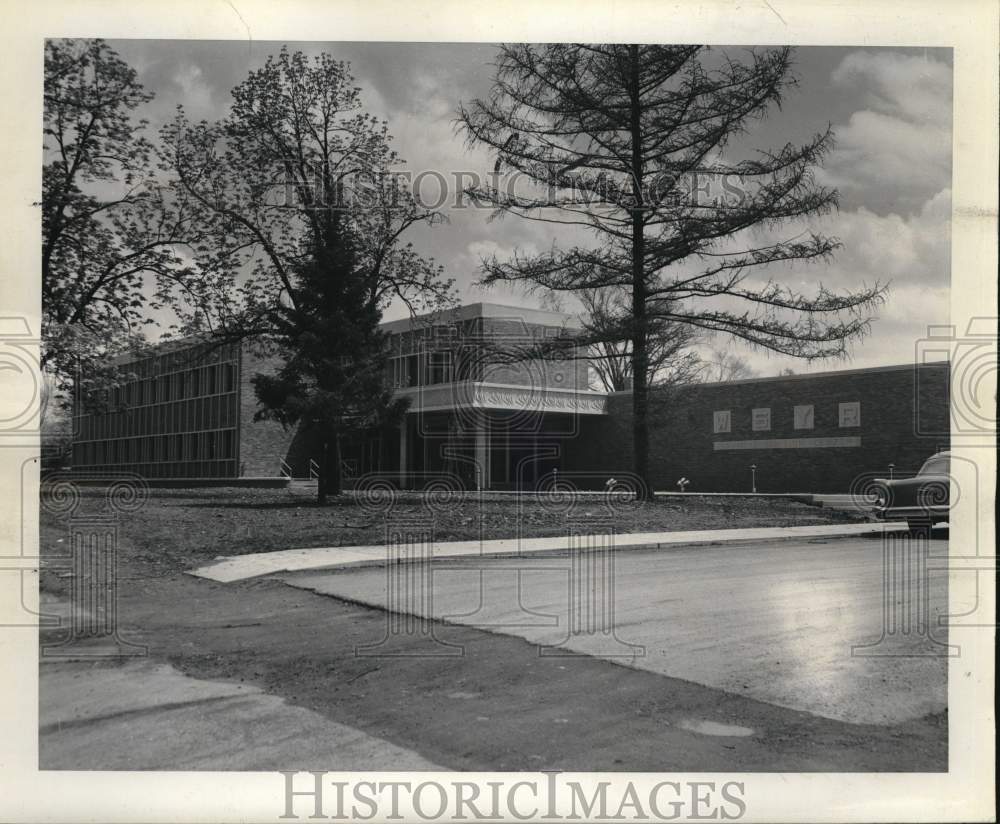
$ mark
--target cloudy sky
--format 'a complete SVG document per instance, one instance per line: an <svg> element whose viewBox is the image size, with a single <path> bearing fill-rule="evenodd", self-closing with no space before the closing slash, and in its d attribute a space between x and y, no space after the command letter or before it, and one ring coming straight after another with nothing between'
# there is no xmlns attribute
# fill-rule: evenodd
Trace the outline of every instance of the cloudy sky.
<svg viewBox="0 0 1000 824"><path fill-rule="evenodd" d="M801 141L833 124L837 143L817 178L840 191L840 212L821 219L815 226L844 242L833 262L783 269L769 274L809 293L820 283L837 290L889 280L892 288L869 337L855 346L849 363L806 363L726 344L746 357L759 375L773 375L786 366L800 372L912 362L915 344L929 325L949 322L952 109L951 50L807 47L796 51L797 89L787 96L783 107L753 128L747 146L776 149L786 142ZM451 181L458 171L490 172L495 158L466 146L454 123L457 104L489 93L496 47L485 44L289 43L288 47L313 54L325 51L350 63L368 110L388 121L394 144L411 172L438 171ZM138 71L141 83L156 96L143 112L153 130L171 117L180 102L193 120L221 118L229 107L231 89L281 47L282 43L202 41L118 40L110 45ZM485 291L477 285L481 256L548 248L556 238L552 226L511 217L489 223L486 210L448 210L450 222L414 233L411 239L422 252L437 259L458 283L464 303L481 300L537 307L538 297L498 288ZM436 194L434 178L424 177L426 198ZM789 237L805 227L789 227Z"/></svg>

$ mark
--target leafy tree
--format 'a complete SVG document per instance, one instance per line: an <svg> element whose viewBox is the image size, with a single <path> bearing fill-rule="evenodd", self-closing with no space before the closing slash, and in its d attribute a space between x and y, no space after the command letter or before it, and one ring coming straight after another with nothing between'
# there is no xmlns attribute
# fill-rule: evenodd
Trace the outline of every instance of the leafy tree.
<svg viewBox="0 0 1000 824"><path fill-rule="evenodd" d="M231 112L218 123L191 123L180 108L174 121L162 130L162 165L174 178L178 195L191 201L207 239L196 249L208 292L227 296L199 315L198 322L218 338L259 338L278 347L285 363L276 379L259 378L256 383L263 414L290 423L299 419L324 428L324 441L335 454L343 431L390 417L389 394L378 390L387 342L375 329L385 306L397 299L414 311L448 305L453 299L452 284L433 261L422 258L401 236L416 224L438 222L440 216L419 206L395 169L403 162L392 149L387 125L362 110L361 94L346 64L324 53L312 59L284 48L234 89ZM340 491L340 459L325 465L320 493Z"/></svg>
<svg viewBox="0 0 1000 824"><path fill-rule="evenodd" d="M836 206L836 192L815 184L811 172L833 142L829 129L800 146L789 145L742 160L725 159L753 120L765 117L793 83L790 49L748 50L743 60L698 46L559 44L504 46L499 54L492 95L461 107L458 116L470 142L491 148L526 187L485 183L467 192L503 213L592 232L598 242L484 262L485 283L517 283L559 292L611 288L628 295L615 315L621 337L632 342L634 469L642 477L648 477L648 425L650 341L659 322L677 322L708 332L730 334L758 347L808 359L844 355L847 342L864 334L872 320L867 313L884 297L879 283L852 293L835 293L820 285L811 297L775 281L755 282L750 275L767 265L822 260L833 253L839 242L817 234L764 241L753 230L775 231L787 221L821 215ZM714 182L719 197L702 197L705 184Z"/></svg>
<svg viewBox="0 0 1000 824"><path fill-rule="evenodd" d="M195 279L180 250L192 237L182 206L169 198L155 180L151 145L143 134L146 123L135 118L136 110L153 97L140 86L135 72L103 41L49 40L45 46L44 83L44 162L42 182L42 329L41 366L54 380L54 390L65 400L77 374L83 375L90 388L105 384L112 373L109 356L125 350L151 318L150 311L197 301Z"/></svg>
<svg viewBox="0 0 1000 824"><path fill-rule="evenodd" d="M310 61L304 54L283 49L233 90L233 105L227 117L216 123L191 123L180 106L176 119L161 130L164 167L175 177L175 187L198 206L200 224L206 228L206 240L199 249L199 263L212 277L216 289L233 298L215 305L200 317L207 329L253 333L267 330L267 315L283 302L294 305L301 301L297 274L331 235L341 232L340 212L349 215L345 226L353 233L358 269L366 283L366 304L379 311L397 299L415 311L453 301L452 283L433 260L422 259L402 237L415 224L440 222L441 215L419 207L397 170L403 162L392 148L387 124L362 111L361 89L355 86L347 64L324 53Z"/></svg>
<svg viewBox="0 0 1000 824"><path fill-rule="evenodd" d="M71 459L73 438L73 424L70 410L54 401L57 393L54 376L50 373L44 374L39 394L39 429L42 470L44 472L52 468L60 468Z"/></svg>

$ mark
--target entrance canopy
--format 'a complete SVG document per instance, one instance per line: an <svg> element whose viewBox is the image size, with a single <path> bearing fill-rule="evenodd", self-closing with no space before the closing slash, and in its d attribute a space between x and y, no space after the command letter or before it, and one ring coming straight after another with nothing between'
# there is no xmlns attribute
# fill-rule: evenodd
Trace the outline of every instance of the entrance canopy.
<svg viewBox="0 0 1000 824"><path fill-rule="evenodd" d="M599 392L576 389L565 389L549 386L526 386L496 383L464 381L452 383L396 389L396 397L411 399L410 412L424 412L472 409L545 413L546 412L591 415L607 415L607 394Z"/></svg>

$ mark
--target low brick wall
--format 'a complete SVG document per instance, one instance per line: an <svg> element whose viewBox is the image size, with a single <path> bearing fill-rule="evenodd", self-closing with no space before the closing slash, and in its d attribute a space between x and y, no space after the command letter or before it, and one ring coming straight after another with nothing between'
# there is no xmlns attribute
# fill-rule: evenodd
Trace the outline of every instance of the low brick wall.
<svg viewBox="0 0 1000 824"><path fill-rule="evenodd" d="M757 492L847 492L856 478L867 474L888 475L890 463L895 464L895 475L913 474L930 454L949 446L949 369L947 363L836 372L693 386L652 393L650 412L650 479L655 489L674 490L680 477L689 478L691 492L750 492L753 480L750 467L755 464ZM576 444L567 444L568 467L580 471L606 471L608 476L632 470L632 397L628 392L610 396L608 417L586 422Z"/></svg>

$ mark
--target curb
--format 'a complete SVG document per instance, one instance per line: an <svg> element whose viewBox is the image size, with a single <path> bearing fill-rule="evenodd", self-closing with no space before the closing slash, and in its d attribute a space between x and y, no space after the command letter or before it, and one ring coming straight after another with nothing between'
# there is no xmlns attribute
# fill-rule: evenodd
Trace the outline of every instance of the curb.
<svg viewBox="0 0 1000 824"><path fill-rule="evenodd" d="M392 563L421 563L425 558L400 558L390 561L384 556L384 548L377 546L322 548L277 551L272 553L253 553L241 556L222 556L213 563L189 570L185 574L221 583L230 583L273 575L388 566ZM614 551L624 551L649 549L666 550L699 546L744 545L781 542L821 542L874 536L890 532L908 531L908 525L903 522L853 525L865 528L845 531L841 528L818 534L789 533L788 529L808 529L808 527L766 528L776 530L774 535L738 536L682 537L693 533L676 532L676 540L651 540L628 542L629 535L641 535L645 533L622 533L615 537L625 541L614 545ZM566 538L559 537L560 545L550 547L485 550L448 553L447 544L437 544L444 550L432 551L429 561L434 564L476 558L494 559L557 556L573 551ZM339 560L333 559L326 563L308 563L308 554L341 549L345 555L356 554ZM249 572L233 574L230 570L241 565L251 567ZM278 563L268 568L266 562L269 555ZM263 569L255 571L255 560L262 562ZM356 557L359 552L371 553L371 557ZM286 558L290 561L286 566L280 562ZM581 541L586 538L599 536L578 536Z"/></svg>

